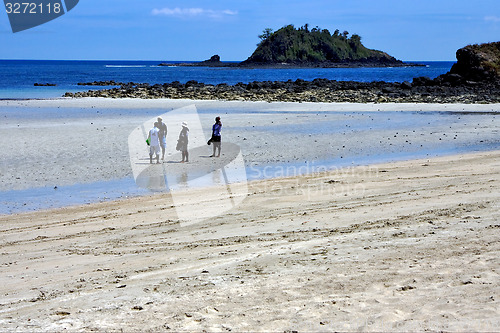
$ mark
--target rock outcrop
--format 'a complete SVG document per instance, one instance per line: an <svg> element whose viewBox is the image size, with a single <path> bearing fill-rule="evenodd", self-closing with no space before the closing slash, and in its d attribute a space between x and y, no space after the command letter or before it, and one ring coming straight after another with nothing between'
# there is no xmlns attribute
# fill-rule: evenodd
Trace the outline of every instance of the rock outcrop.
<svg viewBox="0 0 500 333"><path fill-rule="evenodd" d="M457 63L453 65L449 73L459 75L465 80L482 82L485 81L498 80L500 77L500 42L491 43L476 45L470 45L460 49L456 53Z"/></svg>
<svg viewBox="0 0 500 333"><path fill-rule="evenodd" d="M236 62L222 62L219 55L213 55L211 58L200 62L180 63L176 63L175 62L175 66L188 67L236 67L240 64ZM170 66L174 65L173 63L161 63L157 66Z"/></svg>
<svg viewBox="0 0 500 333"><path fill-rule="evenodd" d="M204 61L201 63L210 64L217 64L221 63L220 56L218 55L214 55L209 59Z"/></svg>
<svg viewBox="0 0 500 333"><path fill-rule="evenodd" d="M460 49L456 53L457 61L452 67L448 73L441 75L434 79L423 77L415 78L413 82L418 85L448 87L457 87L461 86L465 87L476 86L485 86L498 87L500 84L500 42L477 45L470 45Z"/></svg>

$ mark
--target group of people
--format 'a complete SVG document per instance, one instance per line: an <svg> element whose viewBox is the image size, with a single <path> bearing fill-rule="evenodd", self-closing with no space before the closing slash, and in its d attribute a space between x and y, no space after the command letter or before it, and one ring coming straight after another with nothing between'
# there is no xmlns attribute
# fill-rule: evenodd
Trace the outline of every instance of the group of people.
<svg viewBox="0 0 500 333"><path fill-rule="evenodd" d="M150 147L149 155L150 157L150 164L153 164L153 155L156 155L156 163L160 164L160 149L162 156L162 161L164 161L166 145L167 127L161 117L157 117L157 122L154 123L154 127L149 131L148 138L146 141ZM181 151L182 157L181 163L189 162L189 154L188 150L189 136L189 130L187 122L182 122L182 128L177 143L176 150ZM212 131L211 138L208 142L208 144L213 144L213 154L209 157L220 157L221 147L221 130L222 126L221 119L219 116L215 118L215 123L212 127Z"/></svg>

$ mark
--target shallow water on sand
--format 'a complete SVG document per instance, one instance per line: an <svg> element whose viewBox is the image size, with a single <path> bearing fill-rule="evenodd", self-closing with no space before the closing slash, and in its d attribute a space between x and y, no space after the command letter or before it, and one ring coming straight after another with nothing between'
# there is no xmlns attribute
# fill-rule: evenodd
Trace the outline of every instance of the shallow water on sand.
<svg viewBox="0 0 500 333"><path fill-rule="evenodd" d="M288 176L384 162L500 149L500 115L495 113L411 112L330 112L270 111L246 109L225 109L223 113L223 142L231 142L239 146L244 160L246 178L250 180ZM127 136L140 122L168 111L163 109L106 109L84 108L80 109L28 108L0 107L2 144L0 171L0 214L5 214L102 201L152 193L136 185L132 176L127 144ZM204 132L209 133L215 109L199 107L198 111ZM206 152L191 156L191 164L205 164L212 148L207 146ZM69 140L67 146L51 141L60 139L58 132L69 127L68 137L76 137L75 141ZM190 182L188 186L209 186L212 180L199 177L198 181ZM169 124L169 135L176 137L180 128L178 124ZM22 138L17 145L8 144L11 138ZM169 184L164 187L165 192L177 184ZM112 163L106 161L112 151ZM172 162L173 155L167 155L167 161ZM231 179L231 169L228 169L227 179ZM167 173L169 165L164 163Z"/></svg>

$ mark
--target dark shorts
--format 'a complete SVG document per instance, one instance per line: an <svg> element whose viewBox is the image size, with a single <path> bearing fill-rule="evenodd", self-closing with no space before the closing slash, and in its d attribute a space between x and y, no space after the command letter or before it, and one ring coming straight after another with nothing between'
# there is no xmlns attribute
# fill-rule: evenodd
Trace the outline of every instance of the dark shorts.
<svg viewBox="0 0 500 333"><path fill-rule="evenodd" d="M216 143L220 143L221 141L221 136L212 136L212 142Z"/></svg>

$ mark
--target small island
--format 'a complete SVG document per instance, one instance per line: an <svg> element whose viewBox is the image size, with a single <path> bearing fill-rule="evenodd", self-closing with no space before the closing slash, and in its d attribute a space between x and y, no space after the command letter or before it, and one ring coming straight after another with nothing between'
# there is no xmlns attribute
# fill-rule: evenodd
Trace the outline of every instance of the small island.
<svg viewBox="0 0 500 333"><path fill-rule="evenodd" d="M176 64L180 66L217 67L274 68L312 68L316 67L327 68L352 67L376 67L421 66L417 64L409 64L395 58L384 52L366 48L361 41L361 36L354 34L350 36L348 31L341 32L337 29L331 34L329 30L316 27L309 30L309 24L296 28L292 25L285 26L274 32L267 27L259 37L260 41L252 55L242 62L222 62L219 55L214 55L210 59L200 62ZM170 66L172 63L162 63L158 66Z"/></svg>
<svg viewBox="0 0 500 333"><path fill-rule="evenodd" d="M307 24L297 29L292 25L288 25L274 32L270 29L265 29L259 37L261 41L251 56L240 64L240 66L268 66L272 67L281 66L310 67L369 67L400 66L405 64L384 52L366 48L361 41L361 36L354 34L349 37L349 32L336 30L331 34L329 30L317 27L310 29Z"/></svg>

